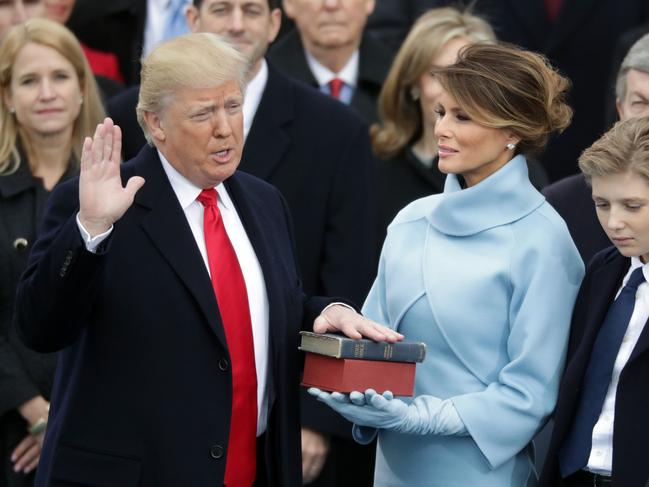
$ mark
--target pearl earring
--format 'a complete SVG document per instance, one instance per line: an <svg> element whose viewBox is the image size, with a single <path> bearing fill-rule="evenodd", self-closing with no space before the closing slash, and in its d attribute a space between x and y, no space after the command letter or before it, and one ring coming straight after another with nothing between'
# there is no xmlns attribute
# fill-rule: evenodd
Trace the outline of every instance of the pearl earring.
<svg viewBox="0 0 649 487"><path fill-rule="evenodd" d="M14 107L10 107L9 109L10 113L15 114L15 109Z"/></svg>
<svg viewBox="0 0 649 487"><path fill-rule="evenodd" d="M79 104L82 105L83 103L83 98L80 98L79 100Z"/></svg>
<svg viewBox="0 0 649 487"><path fill-rule="evenodd" d="M412 99L416 101L417 100L420 98L420 89L417 87L412 87L410 91L410 92Z"/></svg>
<svg viewBox="0 0 649 487"><path fill-rule="evenodd" d="M508 143L506 146L506 147L508 150L512 150L512 152L515 148L517 146L513 143Z"/></svg>

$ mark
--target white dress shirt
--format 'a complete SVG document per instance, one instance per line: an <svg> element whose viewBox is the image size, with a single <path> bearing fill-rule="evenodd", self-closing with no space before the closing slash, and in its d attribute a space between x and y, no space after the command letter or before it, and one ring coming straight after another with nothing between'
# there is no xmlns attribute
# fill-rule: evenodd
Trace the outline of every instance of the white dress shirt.
<svg viewBox="0 0 649 487"><path fill-rule="evenodd" d="M614 416L617 385L622 371L628 361L649 317L649 286L648 282L644 282L639 285L636 294L636 299L634 309L615 361L612 376L607 391L601 413L593 429L592 438L592 446L586 470L603 475L611 475L612 468ZM643 264L638 257L632 257L630 268L623 280L622 285L616 294L616 298L628 280L632 272L637 268L642 266L645 280L649 277L649 264Z"/></svg>
<svg viewBox="0 0 649 487"><path fill-rule="evenodd" d="M144 59L158 44L164 40L166 27L171 14L172 0L147 0L147 5L143 44L142 55ZM186 0L186 6L189 6L191 0Z"/></svg>
<svg viewBox="0 0 649 487"><path fill-rule="evenodd" d="M253 337L257 380L257 404L258 408L257 437L267 429L268 401L267 380L269 353L269 306L263 273L256 255L234 206L223 184L219 184L216 188L218 197L217 202L226 231L237 256L247 289ZM182 208L208 272L210 273L203 229L203 206L196 199L202 190L185 178L168 162L162 154L158 151L163 168L171 184L173 190ZM77 214L77 223L88 250L95 252L96 247L112 232L113 226L106 232L91 239L88 233L81 224Z"/></svg>
<svg viewBox="0 0 649 487"><path fill-rule="evenodd" d="M243 104L244 141L246 139L250 130L268 80L268 67L266 61L262 57L261 62L261 67L255 76L247 83Z"/></svg>
<svg viewBox="0 0 649 487"><path fill-rule="evenodd" d="M350 104L357 83L359 67L359 51L356 50L338 74L332 71L321 63L307 51L305 49L306 59L308 64L322 92L330 96L330 91L329 82L335 78L341 79L344 83L340 93L339 100L347 104Z"/></svg>

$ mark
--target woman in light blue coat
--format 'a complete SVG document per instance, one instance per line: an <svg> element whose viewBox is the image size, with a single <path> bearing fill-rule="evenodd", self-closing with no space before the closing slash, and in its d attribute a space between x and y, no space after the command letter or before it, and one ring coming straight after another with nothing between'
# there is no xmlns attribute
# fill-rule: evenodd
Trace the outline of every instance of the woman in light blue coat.
<svg viewBox="0 0 649 487"><path fill-rule="evenodd" d="M443 193L418 200L403 209L390 225L380 261L378 275L362 310L367 317L390 326L410 339L424 341L428 344L427 359L417 367L414 398L394 399L389 392L380 395L371 390L344 395L313 390L310 392L355 423L354 434L358 442L368 442L378 433L375 487L529 487L537 485L530 442L554 408L564 361L572 308L585 269L563 221L528 180L525 155L542 149L550 133L568 126L572 112L563 100L568 82L553 70L543 57L508 45L475 45L465 48L454 66L435 70L440 92L435 101L438 118L435 131L439 148L439 169L448 175Z"/></svg>

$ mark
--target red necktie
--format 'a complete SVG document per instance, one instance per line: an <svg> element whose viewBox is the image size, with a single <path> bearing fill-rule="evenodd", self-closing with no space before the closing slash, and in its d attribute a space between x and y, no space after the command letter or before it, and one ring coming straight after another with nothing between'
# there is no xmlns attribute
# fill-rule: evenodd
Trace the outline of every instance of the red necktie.
<svg viewBox="0 0 649 487"><path fill-rule="evenodd" d="M341 90L344 83L342 79L338 78L333 78L329 83L330 92L332 97L339 99Z"/></svg>
<svg viewBox="0 0 649 487"><path fill-rule="evenodd" d="M563 0L544 0L547 14L550 21L553 22L556 20L563 4Z"/></svg>
<svg viewBox="0 0 649 487"><path fill-rule="evenodd" d="M204 189L197 198L204 207L204 234L212 282L224 328L231 362L233 388L232 409L224 484L228 487L250 487L255 480L256 466L257 384L252 330L248 299L244 278L235 252L226 232L216 200L217 194L215 189Z"/></svg>

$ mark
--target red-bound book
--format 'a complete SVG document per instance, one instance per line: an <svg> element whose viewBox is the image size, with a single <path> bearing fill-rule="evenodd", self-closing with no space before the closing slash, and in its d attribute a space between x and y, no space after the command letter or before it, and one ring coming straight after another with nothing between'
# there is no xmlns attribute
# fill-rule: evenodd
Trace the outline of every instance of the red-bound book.
<svg viewBox="0 0 649 487"><path fill-rule="evenodd" d="M412 396L414 389L415 370L416 364L411 362L400 362L380 360L350 359L336 358L314 353L306 352L305 357L305 364L302 385L306 387L316 387L323 390L347 393L354 391L364 392L369 387L380 393L389 390L396 396Z"/></svg>

